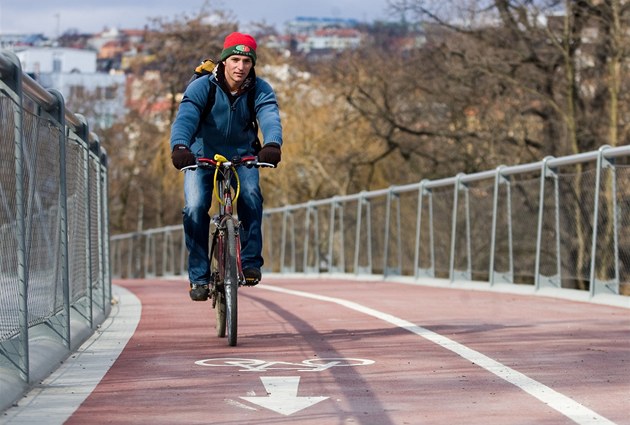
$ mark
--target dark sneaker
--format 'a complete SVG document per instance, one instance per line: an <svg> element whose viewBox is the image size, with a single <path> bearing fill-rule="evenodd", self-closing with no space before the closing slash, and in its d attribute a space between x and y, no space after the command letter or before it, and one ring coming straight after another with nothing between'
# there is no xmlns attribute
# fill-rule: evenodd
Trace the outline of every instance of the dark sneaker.
<svg viewBox="0 0 630 425"><path fill-rule="evenodd" d="M206 301L209 296L209 288L208 284L195 284L191 283L190 288L190 298L194 301Z"/></svg>
<svg viewBox="0 0 630 425"><path fill-rule="evenodd" d="M254 286L258 284L260 282L261 278L261 273L259 269L255 268L247 268L242 271L244 272L243 273L245 278L245 285L248 286Z"/></svg>

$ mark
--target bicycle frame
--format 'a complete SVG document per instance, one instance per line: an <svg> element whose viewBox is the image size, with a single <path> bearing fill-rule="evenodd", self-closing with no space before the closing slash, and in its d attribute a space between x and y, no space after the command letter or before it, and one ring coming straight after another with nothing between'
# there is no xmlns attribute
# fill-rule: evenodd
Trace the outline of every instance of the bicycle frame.
<svg viewBox="0 0 630 425"><path fill-rule="evenodd" d="M219 279L225 275L225 260L224 256L225 250L225 244L226 220L231 220L234 225L236 241L236 254L238 278L238 285L242 286L245 280L242 270L240 248L241 248L240 239L240 221L233 216L233 198L231 184L233 179L236 174L235 170L229 168L223 171L221 180L217 182L217 184L214 190L218 192L219 200L219 212L211 218L211 223L214 227L212 234L212 245L209 258L213 257L215 248L217 248L219 272Z"/></svg>

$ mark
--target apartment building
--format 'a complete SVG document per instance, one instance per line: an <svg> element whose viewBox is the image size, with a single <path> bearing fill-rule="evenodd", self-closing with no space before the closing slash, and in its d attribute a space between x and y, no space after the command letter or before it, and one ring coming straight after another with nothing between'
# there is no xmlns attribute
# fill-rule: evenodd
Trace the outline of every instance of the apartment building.
<svg viewBox="0 0 630 425"><path fill-rule="evenodd" d="M23 71L28 74L46 88L53 88L60 91L73 111L84 114L95 125L102 128L108 128L126 113L125 104L125 93L126 77L122 72L97 73L97 52L90 50L55 47L25 47L16 49L16 53L21 63Z"/></svg>

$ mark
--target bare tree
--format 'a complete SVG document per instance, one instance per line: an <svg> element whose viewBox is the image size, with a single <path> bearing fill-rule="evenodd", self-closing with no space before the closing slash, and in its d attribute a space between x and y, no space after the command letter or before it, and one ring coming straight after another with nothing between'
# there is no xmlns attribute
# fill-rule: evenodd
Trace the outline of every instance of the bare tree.
<svg viewBox="0 0 630 425"><path fill-rule="evenodd" d="M517 95L520 101L507 105L538 120L544 129L542 137L534 146L540 147L539 155L563 155L593 150L604 144L618 145L620 125L619 97L621 84L621 65L627 58L628 33L622 29L630 17L629 3L621 0L579 1L548 1L534 2L527 0L464 1L432 2L421 0L392 1L393 8L413 14L418 19L436 25L450 37L457 33L469 40L458 48L449 47L448 55L456 54L466 59L467 68L472 72L481 72L493 78L495 83L507 87L506 95ZM471 45L476 45L480 55L471 55ZM446 79L458 78L450 72L443 75Z"/></svg>

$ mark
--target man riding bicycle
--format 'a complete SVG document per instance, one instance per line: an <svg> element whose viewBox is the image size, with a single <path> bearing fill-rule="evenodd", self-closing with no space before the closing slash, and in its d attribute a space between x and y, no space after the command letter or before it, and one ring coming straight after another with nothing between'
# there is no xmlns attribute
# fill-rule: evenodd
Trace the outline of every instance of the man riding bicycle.
<svg viewBox="0 0 630 425"><path fill-rule="evenodd" d="M171 131L170 147L173 165L178 169L195 164L199 157L213 158L215 154L220 154L229 159L237 156L258 155L259 161L276 165L281 161L282 129L278 105L275 93L269 84L255 75L256 51L257 44L252 36L236 32L226 36L219 62L213 73L197 78L186 89ZM211 279L209 253L209 211L213 194L213 174L211 170L185 171L184 184L185 205L183 209L183 221L186 245L188 250L188 269L190 284L190 298L195 301L204 301L208 299ZM262 226L263 198L259 183L259 172L257 168L240 167L239 171L240 195L237 204L237 213L241 224L241 259L244 276L248 285L255 285L260 281L263 262L262 251ZM254 111L265 143L259 151L257 128L252 123L247 93L254 89ZM207 115L203 117L210 85L217 85L214 104Z"/></svg>

